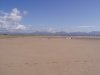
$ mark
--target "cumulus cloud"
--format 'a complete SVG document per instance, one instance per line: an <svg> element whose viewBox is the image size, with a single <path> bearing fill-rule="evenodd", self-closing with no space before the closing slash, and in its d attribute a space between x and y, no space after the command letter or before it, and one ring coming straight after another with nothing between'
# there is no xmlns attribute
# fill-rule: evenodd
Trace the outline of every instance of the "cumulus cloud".
<svg viewBox="0 0 100 75"><path fill-rule="evenodd" d="M27 11L20 12L17 8L15 8L13 9L12 10L10 13L6 13L6 12L0 10L0 30L14 31L12 32L17 31L25 31L29 29L28 25L26 25L20 24L20 20L21 21L23 17L23 13L24 15L27 14Z"/></svg>
<svg viewBox="0 0 100 75"><path fill-rule="evenodd" d="M20 11L16 8L14 8L8 17L8 19L12 19L11 20L16 22L21 20L22 18L21 14L20 16Z"/></svg>

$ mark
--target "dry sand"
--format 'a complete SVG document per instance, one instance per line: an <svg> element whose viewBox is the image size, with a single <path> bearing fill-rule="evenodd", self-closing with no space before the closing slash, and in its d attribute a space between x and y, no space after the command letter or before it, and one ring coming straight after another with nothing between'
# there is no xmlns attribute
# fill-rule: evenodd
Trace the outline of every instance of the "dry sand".
<svg viewBox="0 0 100 75"><path fill-rule="evenodd" d="M8 38L0 39L0 75L100 75L100 40L86 39L73 39L55 38L46 38L40 37L42 38L34 37L19 37L17 38Z"/></svg>

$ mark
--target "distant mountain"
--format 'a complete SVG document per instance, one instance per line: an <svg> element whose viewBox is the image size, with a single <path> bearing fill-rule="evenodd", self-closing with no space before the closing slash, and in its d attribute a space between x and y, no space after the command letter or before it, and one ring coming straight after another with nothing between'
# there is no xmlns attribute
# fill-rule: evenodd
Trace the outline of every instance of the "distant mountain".
<svg viewBox="0 0 100 75"><path fill-rule="evenodd" d="M90 32L71 32L68 34L75 36L100 36L100 31L94 31Z"/></svg>
<svg viewBox="0 0 100 75"><path fill-rule="evenodd" d="M96 31L88 32L68 32L70 33L62 31L61 32L57 32L53 33L54 32L41 31L27 32L16 32L18 31L14 32L9 32L6 30L7 31L0 30L0 34L11 34L15 35L19 34L24 35L22 34L27 35L41 35L54 36L100 36L100 31Z"/></svg>

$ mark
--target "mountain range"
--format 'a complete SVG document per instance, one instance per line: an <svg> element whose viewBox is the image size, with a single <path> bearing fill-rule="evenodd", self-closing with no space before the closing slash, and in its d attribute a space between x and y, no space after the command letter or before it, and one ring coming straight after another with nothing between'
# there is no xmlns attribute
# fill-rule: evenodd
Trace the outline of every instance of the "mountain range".
<svg viewBox="0 0 100 75"><path fill-rule="evenodd" d="M41 31L27 32L17 32L19 31L13 32L9 32L6 30L7 31L0 30L0 34L5 35L20 35L18 34L23 35L41 35L54 36L100 36L100 31L96 31L86 32L65 32L63 31L55 32Z"/></svg>

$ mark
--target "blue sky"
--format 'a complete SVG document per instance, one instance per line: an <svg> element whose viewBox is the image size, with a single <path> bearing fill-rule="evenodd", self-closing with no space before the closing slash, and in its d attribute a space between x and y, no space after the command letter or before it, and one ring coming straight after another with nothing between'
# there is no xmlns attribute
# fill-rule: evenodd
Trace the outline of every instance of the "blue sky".
<svg viewBox="0 0 100 75"><path fill-rule="evenodd" d="M33 27L33 30L40 30L57 31L65 31L69 32L78 31L83 31L87 32L92 31L100 31L100 0L0 0L0 10L8 13L12 11L11 10L15 8L21 12L26 10L27 14L23 16L23 18L20 23L26 26L28 25L32 25L30 26Z"/></svg>

